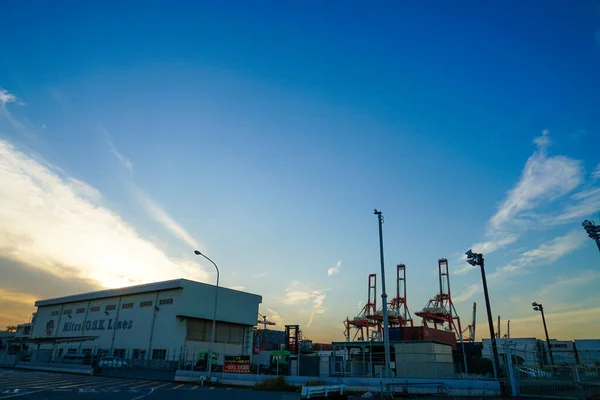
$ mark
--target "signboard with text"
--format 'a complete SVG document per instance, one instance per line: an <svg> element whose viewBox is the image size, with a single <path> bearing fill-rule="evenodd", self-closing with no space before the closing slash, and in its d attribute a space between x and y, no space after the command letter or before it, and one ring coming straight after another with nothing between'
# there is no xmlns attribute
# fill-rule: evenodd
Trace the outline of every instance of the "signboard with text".
<svg viewBox="0 0 600 400"><path fill-rule="evenodd" d="M250 356L224 356L224 367L223 371L227 373L250 373Z"/></svg>

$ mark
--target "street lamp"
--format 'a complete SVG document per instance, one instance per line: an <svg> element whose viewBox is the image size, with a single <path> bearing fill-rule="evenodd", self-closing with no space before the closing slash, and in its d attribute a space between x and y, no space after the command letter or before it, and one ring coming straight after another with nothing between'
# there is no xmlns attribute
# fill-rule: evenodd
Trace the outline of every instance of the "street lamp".
<svg viewBox="0 0 600 400"><path fill-rule="evenodd" d="M216 285L215 290L214 305L212 326L211 335L211 339L209 347L208 372L208 379L211 380L212 365L213 349L215 337L216 314L217 310L218 291L219 285L219 271L218 267L215 262L208 257L197 250L194 251L195 254L203 257L212 263L216 269L217 273Z"/></svg>
<svg viewBox="0 0 600 400"><path fill-rule="evenodd" d="M477 253L473 253L471 249L464 254L467 256L467 262L473 266L480 266L485 300L487 312L488 321L492 351L495 378L497 379L500 375L499 355L498 354L493 322L491 309L488 292L486 276L484 266L484 259L482 254Z"/></svg>
<svg viewBox="0 0 600 400"><path fill-rule="evenodd" d="M600 225L596 225L593 221L587 220L586 220L581 223L589 237L595 240L599 250L600 252Z"/></svg>
<svg viewBox="0 0 600 400"><path fill-rule="evenodd" d="M381 272L382 282L382 303L384 331L384 341L385 363L384 373L386 378L390 378L390 366L391 362L390 353L389 332L389 328L387 302L387 298L385 282L384 254L383 249L383 242L382 229L383 219L382 212L375 209L374 214L378 216L379 231L380 253Z"/></svg>
<svg viewBox="0 0 600 400"><path fill-rule="evenodd" d="M532 305L534 311L536 311L541 312L545 333L549 351L550 358L552 366L554 366L554 360L551 346L549 337L546 323L545 318L543 305L541 303L533 302Z"/></svg>

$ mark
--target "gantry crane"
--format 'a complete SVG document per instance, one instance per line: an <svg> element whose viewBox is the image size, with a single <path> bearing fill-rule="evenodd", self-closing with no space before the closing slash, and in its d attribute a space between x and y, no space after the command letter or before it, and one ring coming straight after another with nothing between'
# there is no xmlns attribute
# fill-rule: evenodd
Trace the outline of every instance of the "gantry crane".
<svg viewBox="0 0 600 400"><path fill-rule="evenodd" d="M454 331L458 339L462 341L462 331L460 319L453 304L451 296L448 260L444 258L438 260L439 286L439 293L429 301L423 310L414 314L423 318L423 325L427 327L431 322L435 329L446 324L448 329Z"/></svg>

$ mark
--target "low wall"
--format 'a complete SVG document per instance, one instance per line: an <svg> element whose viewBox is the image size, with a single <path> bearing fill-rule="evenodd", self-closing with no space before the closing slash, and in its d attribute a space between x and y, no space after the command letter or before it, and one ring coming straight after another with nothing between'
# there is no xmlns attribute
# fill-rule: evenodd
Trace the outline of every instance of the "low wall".
<svg viewBox="0 0 600 400"><path fill-rule="evenodd" d="M92 375L93 371L90 366L74 364L64 364L42 363L25 363L21 362L16 364L13 368L20 369L35 370L40 371L53 372L70 373L77 374Z"/></svg>
<svg viewBox="0 0 600 400"><path fill-rule="evenodd" d="M308 381L318 380L327 385L345 385L348 390L378 392L386 390L387 384L391 384L390 389L396 392L404 392L408 394L439 394L442 383L448 390L451 396L500 396L500 386L498 382L493 380L467 379L421 379L415 378L382 380L377 378L347 377L305 377L285 376L286 383L296 386L303 386ZM253 386L267 378L273 378L273 375L256 375L246 374L216 373L212 375L218 377L220 383L242 386ZM184 382L198 382L208 374L204 372L178 370L175 375L175 381Z"/></svg>

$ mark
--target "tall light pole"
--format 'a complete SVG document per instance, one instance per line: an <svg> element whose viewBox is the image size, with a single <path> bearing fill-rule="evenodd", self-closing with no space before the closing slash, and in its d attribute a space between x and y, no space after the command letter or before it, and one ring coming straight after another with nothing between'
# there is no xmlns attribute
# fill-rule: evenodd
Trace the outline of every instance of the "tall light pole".
<svg viewBox="0 0 600 400"><path fill-rule="evenodd" d="M203 257L212 263L216 269L217 273L214 301L213 319L212 323L211 338L209 348L208 371L208 379L211 380L213 349L215 337L215 331L217 306L219 283L219 271L218 267L215 262L208 257L197 250L194 251L195 254Z"/></svg>
<svg viewBox="0 0 600 400"><path fill-rule="evenodd" d="M596 225L593 221L587 220L586 220L581 223L589 237L593 239L596 243L598 247L598 248L600 252L600 225Z"/></svg>
<svg viewBox="0 0 600 400"><path fill-rule="evenodd" d="M534 311L538 311L541 312L546 339L548 346L550 358L552 366L554 366L554 360L550 341L549 337L546 323L545 318L543 305L541 303L533 302L532 305Z"/></svg>
<svg viewBox="0 0 600 400"><path fill-rule="evenodd" d="M375 209L374 214L378 216L379 233L380 251L381 272L382 284L382 292L381 296L382 300L383 319L384 329L384 341L385 363L385 368L384 370L385 378L390 378L390 366L391 362L390 355L389 330L387 299L385 280L384 254L383 249L383 242L382 229L383 219L382 212Z"/></svg>
<svg viewBox="0 0 600 400"><path fill-rule="evenodd" d="M485 300L487 312L488 321L492 351L494 369L494 373L496 380L500 375L500 370L499 357L497 349L496 336L494 330L493 320L489 298L487 283L484 265L484 258L482 254L474 253L469 249L466 253L468 263L473 266L480 266Z"/></svg>

